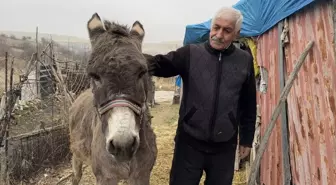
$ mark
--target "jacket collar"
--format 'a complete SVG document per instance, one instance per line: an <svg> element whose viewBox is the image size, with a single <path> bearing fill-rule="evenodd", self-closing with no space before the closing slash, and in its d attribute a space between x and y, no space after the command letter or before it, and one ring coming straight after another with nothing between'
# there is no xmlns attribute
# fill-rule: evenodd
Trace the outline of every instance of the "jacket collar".
<svg viewBox="0 0 336 185"><path fill-rule="evenodd" d="M228 48L222 50L218 50L212 47L210 44L209 40L207 40L204 44L207 51L212 54L217 55L219 55L221 53L223 55L231 55L234 51L236 48L232 42Z"/></svg>

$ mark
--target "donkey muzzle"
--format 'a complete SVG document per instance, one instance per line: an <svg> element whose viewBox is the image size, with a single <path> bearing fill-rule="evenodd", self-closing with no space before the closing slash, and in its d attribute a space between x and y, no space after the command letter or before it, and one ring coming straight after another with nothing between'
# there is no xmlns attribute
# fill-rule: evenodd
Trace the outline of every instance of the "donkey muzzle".
<svg viewBox="0 0 336 185"><path fill-rule="evenodd" d="M126 134L128 135L118 136L118 135L114 137L107 141L107 145L106 147L107 151L115 157L115 159L122 162L123 161L130 161L136 152L139 146L139 140L138 136L131 134Z"/></svg>

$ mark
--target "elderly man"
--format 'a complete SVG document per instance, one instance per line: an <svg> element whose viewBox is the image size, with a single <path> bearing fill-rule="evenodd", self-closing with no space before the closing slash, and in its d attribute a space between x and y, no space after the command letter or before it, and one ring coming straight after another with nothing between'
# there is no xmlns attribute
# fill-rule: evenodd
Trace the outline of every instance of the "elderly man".
<svg viewBox="0 0 336 185"><path fill-rule="evenodd" d="M234 46L233 41L239 34L243 16L237 9L223 7L213 16L209 40L204 43L187 45L165 55L147 56L150 66L150 71L154 76L163 77L181 76L183 80L183 95L179 115L178 127L176 133L174 154L170 176L170 185L198 185L204 170L206 174L205 185L229 185L233 182L235 154L237 143L238 129L240 138L240 154L242 159L249 154L253 139L255 129L256 111L256 91L252 56L246 52Z"/></svg>

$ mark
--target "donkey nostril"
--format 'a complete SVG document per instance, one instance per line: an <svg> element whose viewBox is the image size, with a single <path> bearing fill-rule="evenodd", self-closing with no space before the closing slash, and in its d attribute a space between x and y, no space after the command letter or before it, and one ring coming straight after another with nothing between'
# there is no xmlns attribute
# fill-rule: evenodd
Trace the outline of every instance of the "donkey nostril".
<svg viewBox="0 0 336 185"><path fill-rule="evenodd" d="M113 142L113 141L112 139L109 143L109 152L113 154L114 152L115 154L116 150L115 146Z"/></svg>
<svg viewBox="0 0 336 185"><path fill-rule="evenodd" d="M137 144L137 139L134 135L133 140L131 147L132 146L131 150L132 148L132 152L134 152L136 148Z"/></svg>

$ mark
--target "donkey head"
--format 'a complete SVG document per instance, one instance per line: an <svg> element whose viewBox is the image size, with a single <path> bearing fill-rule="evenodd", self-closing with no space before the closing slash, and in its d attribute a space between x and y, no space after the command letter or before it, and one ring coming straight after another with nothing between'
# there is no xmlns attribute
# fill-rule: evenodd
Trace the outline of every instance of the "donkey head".
<svg viewBox="0 0 336 185"><path fill-rule="evenodd" d="M147 64L141 50L141 46L145 32L142 25L137 20L130 29L114 22L102 21L96 12L87 23L87 27L92 48L87 70L91 80L92 91L94 96L94 104L98 111L102 128L102 132L106 139L106 150L111 154L119 161L126 161L131 159L138 148L140 141L139 133L143 107L146 102L146 90L145 77L147 74Z"/></svg>

